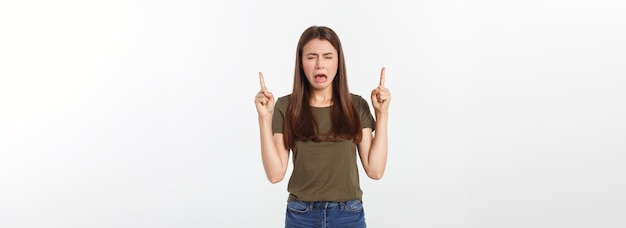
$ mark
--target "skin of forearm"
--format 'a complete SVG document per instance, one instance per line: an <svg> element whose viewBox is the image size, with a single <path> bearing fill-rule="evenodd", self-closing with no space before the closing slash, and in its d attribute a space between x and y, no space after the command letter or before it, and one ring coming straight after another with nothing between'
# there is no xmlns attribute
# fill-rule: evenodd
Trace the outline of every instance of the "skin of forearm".
<svg viewBox="0 0 626 228"><path fill-rule="evenodd" d="M376 112L376 129L368 157L369 169L371 176L377 179L381 178L384 172L386 166L388 150L388 130L387 126L388 120L388 112Z"/></svg>
<svg viewBox="0 0 626 228"><path fill-rule="evenodd" d="M259 117L260 138L261 142L261 155L264 168L267 177L270 182L276 183L282 180L284 175L282 173L283 167L280 156L277 149L273 139L273 135L271 127L272 118L271 117Z"/></svg>

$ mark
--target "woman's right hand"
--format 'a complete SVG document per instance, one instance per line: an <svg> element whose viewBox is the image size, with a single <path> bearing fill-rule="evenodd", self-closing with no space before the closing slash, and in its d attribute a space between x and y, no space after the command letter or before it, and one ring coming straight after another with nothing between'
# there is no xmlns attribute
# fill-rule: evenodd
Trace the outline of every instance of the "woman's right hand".
<svg viewBox="0 0 626 228"><path fill-rule="evenodd" d="M260 81L261 89L257 94L255 97L255 103L258 114L260 118L271 118L273 113L274 107L274 97L272 93L268 91L265 85L263 75L260 71L259 73L259 77Z"/></svg>

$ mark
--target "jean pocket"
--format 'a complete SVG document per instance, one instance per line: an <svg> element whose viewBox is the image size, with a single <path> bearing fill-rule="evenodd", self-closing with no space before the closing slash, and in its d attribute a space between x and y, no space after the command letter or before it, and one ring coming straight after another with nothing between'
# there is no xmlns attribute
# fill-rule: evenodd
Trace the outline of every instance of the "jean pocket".
<svg viewBox="0 0 626 228"><path fill-rule="evenodd" d="M287 209L293 212L302 213L304 213L310 210L310 208L309 204L302 201L292 200L294 201L289 201L287 204Z"/></svg>
<svg viewBox="0 0 626 228"><path fill-rule="evenodd" d="M363 209L363 205L361 201L359 200L353 200L343 203L344 205L342 208L342 210L344 210L348 212L352 212L354 213L361 212Z"/></svg>

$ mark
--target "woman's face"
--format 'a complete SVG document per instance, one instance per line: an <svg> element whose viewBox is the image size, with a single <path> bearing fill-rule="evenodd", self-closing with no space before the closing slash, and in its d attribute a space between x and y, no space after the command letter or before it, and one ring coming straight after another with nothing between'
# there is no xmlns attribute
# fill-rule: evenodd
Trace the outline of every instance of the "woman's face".
<svg viewBox="0 0 626 228"><path fill-rule="evenodd" d="M304 45L302 55L302 67L308 81L313 89L320 90L325 89L329 87L332 88L332 82L337 72L339 56L336 49L331 44L329 41L321 39L313 39Z"/></svg>

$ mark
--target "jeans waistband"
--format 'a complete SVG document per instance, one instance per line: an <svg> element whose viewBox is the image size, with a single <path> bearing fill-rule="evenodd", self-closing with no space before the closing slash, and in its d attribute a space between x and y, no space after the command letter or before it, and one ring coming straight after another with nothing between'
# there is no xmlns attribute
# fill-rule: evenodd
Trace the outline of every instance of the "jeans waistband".
<svg viewBox="0 0 626 228"><path fill-rule="evenodd" d="M335 207L339 206L343 204L343 202L339 202L325 201L320 201L318 202L305 202L308 203L310 206L315 207L322 207L326 208Z"/></svg>
<svg viewBox="0 0 626 228"><path fill-rule="evenodd" d="M315 202L307 201L298 201L307 204L310 208L319 207L326 208L337 207L339 206L344 207L345 205L354 201L361 201L357 199L358 200L352 200L344 202L328 201L313 201Z"/></svg>

